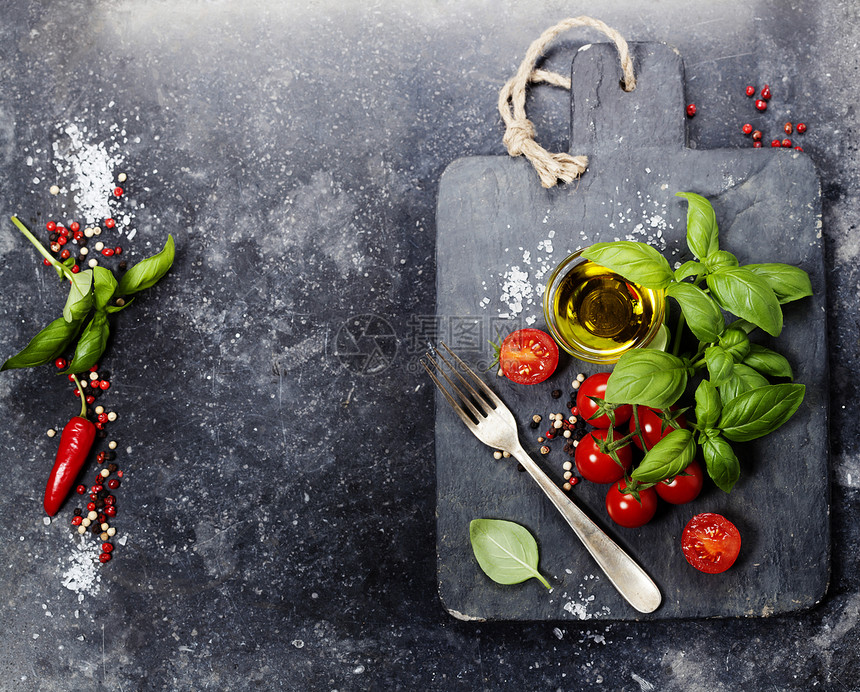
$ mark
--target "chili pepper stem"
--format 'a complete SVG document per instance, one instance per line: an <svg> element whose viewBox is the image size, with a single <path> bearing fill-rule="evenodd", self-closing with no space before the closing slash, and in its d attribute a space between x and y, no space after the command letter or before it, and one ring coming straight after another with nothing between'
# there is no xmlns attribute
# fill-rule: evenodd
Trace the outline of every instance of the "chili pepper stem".
<svg viewBox="0 0 860 692"><path fill-rule="evenodd" d="M80 394L81 404L81 411L80 415L82 418L86 418L86 398L81 384L76 375L72 373L72 377L77 387Z"/></svg>
<svg viewBox="0 0 860 692"><path fill-rule="evenodd" d="M49 261L51 265L63 274L67 279L71 280L72 275L69 269L62 264L56 261L55 259L17 217L13 215L10 220L16 227L34 246L45 259Z"/></svg>

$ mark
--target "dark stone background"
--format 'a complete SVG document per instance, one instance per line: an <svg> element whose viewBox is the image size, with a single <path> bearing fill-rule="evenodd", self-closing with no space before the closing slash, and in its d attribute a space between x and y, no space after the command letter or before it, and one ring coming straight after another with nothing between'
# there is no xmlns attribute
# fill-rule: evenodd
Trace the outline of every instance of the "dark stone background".
<svg viewBox="0 0 860 692"><path fill-rule="evenodd" d="M69 183L53 172L52 147L70 122L86 128L89 142L112 142L130 181L116 210L130 213L138 235L124 245L132 261L155 251L169 231L177 238L177 261L170 276L119 316L106 360L115 384L102 401L121 416L110 429L126 471L116 524L125 541L95 587L76 591L62 586L76 543L68 534L69 503L50 526L42 524L41 492L57 443L43 434L75 412L67 384L47 367L0 375L0 438L7 532L0 543L3 646L0 656L0 687L5 690L217 690L230 689L851 690L860 687L857 497L860 480L855 402L858 336L857 145L858 7L852 2L594 3L398 2L30 2L5 2L0 23L0 216L37 221L76 214L47 188ZM560 19L586 13L598 16L633 41L669 41L686 59L688 98L700 106L689 133L697 149L749 145L739 126L751 117L743 86L770 82L775 99L757 123L773 133L787 119L810 124L802 146L820 168L829 281L828 308L832 388L832 580L825 602L807 614L769 619L620 623L475 624L455 621L442 611L435 592L432 389L416 369L416 345L434 311L434 206L438 177L451 159L503 152L495 98L535 37ZM11 355L60 310L64 296L28 245L7 222L0 236L0 352ZM567 95L542 87L530 103L530 113L549 149L566 149ZM600 39L584 31L558 41L547 63L563 73L576 44ZM381 317L376 337L352 345L348 337L358 315ZM374 361L360 359L371 344L381 347Z"/></svg>

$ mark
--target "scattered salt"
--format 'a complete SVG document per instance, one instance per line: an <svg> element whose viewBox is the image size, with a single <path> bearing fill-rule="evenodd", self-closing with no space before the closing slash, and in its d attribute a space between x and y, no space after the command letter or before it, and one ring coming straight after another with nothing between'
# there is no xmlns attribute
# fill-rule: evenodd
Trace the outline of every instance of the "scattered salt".
<svg viewBox="0 0 860 692"><path fill-rule="evenodd" d="M80 602L84 601L84 595L94 595L99 593L101 577L99 570L99 563L98 558L100 551L100 546L97 542L81 541L76 543L75 548L69 558L70 567L62 574L62 586L76 593Z"/></svg>
<svg viewBox="0 0 860 692"><path fill-rule="evenodd" d="M118 152L118 145L113 142L101 142L93 143L86 141L85 132L74 123L70 123L64 129L67 140L53 142L54 166L61 179L71 176L68 186L72 194L77 213L84 223L95 223L111 216L108 191L113 188L114 172L123 161Z"/></svg>

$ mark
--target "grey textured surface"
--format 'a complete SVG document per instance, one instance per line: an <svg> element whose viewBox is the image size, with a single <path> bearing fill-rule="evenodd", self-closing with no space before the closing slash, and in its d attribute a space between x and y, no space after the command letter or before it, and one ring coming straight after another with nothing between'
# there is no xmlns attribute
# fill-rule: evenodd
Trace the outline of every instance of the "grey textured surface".
<svg viewBox="0 0 860 692"><path fill-rule="evenodd" d="M78 213L48 193L49 184L67 185L75 175L57 173L53 146L69 123L87 127L86 142L113 144L130 181L124 205L138 234L125 244L130 258L148 254L170 230L177 236L177 263L170 278L120 316L107 362L115 383L106 400L121 416L112 434L121 443L127 476L117 525L129 539L101 574L98 593L63 587L74 547L67 531L68 507L52 526L43 526L38 500L55 445L43 431L68 419L74 400L49 369L3 374L0 385L6 529L0 548L4 566L0 687L11 690L450 689L644 690L855 689L860 671L857 649L860 456L857 441L857 145L857 7L851 2L632 3L392 2L356 5L328 2L12 2L0 17L0 219L14 212L26 219ZM463 624L444 613L436 593L432 389L414 366L423 340L435 330L435 197L441 173L457 157L503 154L495 96L534 38L560 18L592 12L634 41L667 41L685 55L688 97L700 110L688 126L695 149L749 146L738 127L748 119L772 134L788 118L811 125L802 143L822 179L832 394L832 580L825 602L807 613L770 619L628 623ZM0 346L5 355L18 347L62 304L55 283L20 237L8 226L0 235ZM541 141L554 150L567 148L567 97L540 87L529 104ZM767 114L753 114L742 87L768 81L775 95ZM599 37L572 33L549 52L548 65L566 70L573 45ZM361 339L361 314L384 318L397 340L394 358L383 322Z"/></svg>
<svg viewBox="0 0 860 692"><path fill-rule="evenodd" d="M638 88L628 95L619 87L618 55L611 44L595 44L577 53L573 63L573 130L587 133L570 151L590 155L589 171L575 185L543 190L529 163L506 156L465 158L453 162L441 179L437 219L437 312L441 320L475 314L475 329L487 333L497 305L505 309L504 283L487 278L524 274L522 310L511 315L511 323L546 329L540 293L555 265L572 252L596 242L631 238L658 246L676 266L692 258L685 241L687 205L673 193L692 190L711 199L717 213L721 247L736 253L742 262L784 262L805 268L813 282L815 297L785 308L785 326L779 338L765 343L789 357L797 381L807 384L806 402L792 422L772 436L739 447L743 477L729 496L709 485L697 502L678 508L663 504L656 519L636 531L616 527L603 508L607 486L582 483L570 495L638 560L664 593L664 604L652 614L641 615L622 600L530 478L515 471L515 462L497 462L463 425L440 394L436 405L437 503L440 594L446 608L461 617L480 619L658 619L688 617L767 616L807 609L822 599L829 579L828 430L828 380L825 329L825 270L821 231L819 180L811 160L802 153L781 149L685 150L681 60L670 47L654 43L634 46ZM484 576L472 558L467 529L471 519L484 516L518 521L529 527L541 544L541 566L552 578L552 595L534 580L520 587L499 587ZM554 451L541 456L539 439L549 424L532 431L528 425L533 414L564 413L572 378L604 369L566 357L546 384L525 387L491 376L490 383L519 417L521 441L553 478L562 483L563 438L546 444ZM742 559L724 576L702 575L688 566L678 547L685 523L699 512L717 512L737 523L744 539ZM479 347L451 333L452 345L468 361L486 362L492 355L485 339ZM566 393L560 400L550 398L554 388ZM787 477L786 460L798 459Z"/></svg>

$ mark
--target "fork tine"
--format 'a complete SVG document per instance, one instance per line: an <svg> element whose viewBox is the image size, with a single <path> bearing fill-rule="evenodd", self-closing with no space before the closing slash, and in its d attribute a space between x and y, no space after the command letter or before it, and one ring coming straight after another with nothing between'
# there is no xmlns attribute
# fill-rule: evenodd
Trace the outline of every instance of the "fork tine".
<svg viewBox="0 0 860 692"><path fill-rule="evenodd" d="M504 405L500 398L461 360L443 341L439 343L450 355L461 368L469 375L471 380L477 385L486 396L495 406L504 408ZM477 397L477 394L468 383L464 382ZM461 375L460 379L463 379Z"/></svg>
<svg viewBox="0 0 860 692"><path fill-rule="evenodd" d="M468 416L457 401L444 386L424 360L420 361L425 370L449 403L467 427L475 433L476 423ZM429 354L425 354L425 357L430 360L434 367L444 376L435 360Z"/></svg>
<svg viewBox="0 0 860 692"><path fill-rule="evenodd" d="M436 354L457 376L470 391L475 398L474 402L458 388L454 382L431 356L429 353L425 355L434 365L438 373L448 384L450 388L460 400L461 405L465 405L478 422L487 416L487 411L479 409L476 404L487 403L482 401L474 390L451 365L438 350Z"/></svg>
<svg viewBox="0 0 860 692"><path fill-rule="evenodd" d="M444 362L451 371L460 381L472 396L476 404L480 404L486 408L490 408L487 401L481 398L477 391L474 388L463 376L456 367L449 362L441 352L435 352L442 362ZM462 398L466 401L473 413L477 416L483 417L487 415L487 412L483 410L478 412L475 406L473 406L471 400L463 395L452 381L440 370L441 373Z"/></svg>

